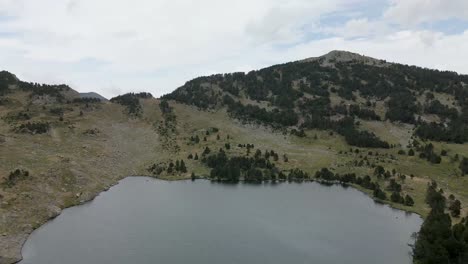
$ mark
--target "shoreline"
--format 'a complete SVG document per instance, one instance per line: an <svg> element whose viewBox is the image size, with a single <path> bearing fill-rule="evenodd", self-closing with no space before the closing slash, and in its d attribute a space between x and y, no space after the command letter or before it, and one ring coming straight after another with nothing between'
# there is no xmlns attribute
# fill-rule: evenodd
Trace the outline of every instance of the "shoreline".
<svg viewBox="0 0 468 264"><path fill-rule="evenodd" d="M21 236L25 237L18 239L21 241L20 244L19 255L14 256L14 260L13 258L4 259L0 256L0 264L17 264L23 260L22 254L22 250L26 242L32 234L35 231L56 218L61 215L64 210L83 205L91 202L97 197L101 194L107 192L113 187L119 184L120 181L127 178L136 176L127 176L122 178L111 184L101 191L98 192L89 196L75 204L71 204L66 206L62 208L55 214L30 230L28 230L22 234L16 235L16 237Z"/></svg>
<svg viewBox="0 0 468 264"><path fill-rule="evenodd" d="M128 178L139 177L155 179L163 181L171 182L180 181L193 181L189 178L171 179L160 178L152 176L140 175L129 175L131 176L126 176L119 179L115 182L111 184L101 191L96 193L95 195L91 195L85 199L81 200L76 204L72 204L64 208L60 208L59 212L34 228L30 232L26 232L17 236L24 236L20 239L21 243L18 258L14 259L4 259L0 258L0 264L17 264L23 260L22 252L24 245L29 238L35 231L56 218L61 215L64 210L73 208L74 207L84 205L93 201L100 195L108 191L113 187L119 184L123 180ZM391 202L378 200L371 196L364 188L360 188L352 184L344 185L338 182L334 182L318 181L314 179L296 183L316 183L324 187L329 187L334 185L338 185L344 188L352 188L360 192L375 202L380 204L385 205L394 210L398 210L407 213L415 214L423 220L426 219L422 215L414 210L405 210L405 208L399 208L393 205ZM212 181L205 177L200 177L195 180L199 180ZM235 184L250 184L244 181L240 181ZM281 181L276 184L290 183L291 182L285 181ZM258 184L272 183L270 182L263 182Z"/></svg>

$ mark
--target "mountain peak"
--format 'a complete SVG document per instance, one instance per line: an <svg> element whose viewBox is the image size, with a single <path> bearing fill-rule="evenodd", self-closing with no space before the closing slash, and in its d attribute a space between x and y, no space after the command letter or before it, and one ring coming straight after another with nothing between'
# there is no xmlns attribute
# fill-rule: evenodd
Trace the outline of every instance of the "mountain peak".
<svg viewBox="0 0 468 264"><path fill-rule="evenodd" d="M320 61L322 65L327 66L331 66L338 62L347 62L354 61L366 64L377 66L383 66L387 64L385 61L366 56L351 52L342 50L333 50L328 53L324 55L317 57L312 57L299 62L305 62Z"/></svg>

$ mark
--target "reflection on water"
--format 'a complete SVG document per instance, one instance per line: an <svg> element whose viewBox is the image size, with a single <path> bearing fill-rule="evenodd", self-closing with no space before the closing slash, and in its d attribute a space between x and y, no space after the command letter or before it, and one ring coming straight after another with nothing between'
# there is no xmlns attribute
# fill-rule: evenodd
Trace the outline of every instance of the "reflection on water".
<svg viewBox="0 0 468 264"><path fill-rule="evenodd" d="M411 263L410 251L411 235L419 230L422 220L416 215L407 213L378 204L357 190L340 186L322 186L316 183L248 184L220 184L201 180L195 181L168 182L141 177L126 179L84 206L67 209L58 217L33 233L23 248L24 259L20 264L97 263L103 264L152 263L172 264L187 263L292 263L380 263L384 264Z"/></svg>

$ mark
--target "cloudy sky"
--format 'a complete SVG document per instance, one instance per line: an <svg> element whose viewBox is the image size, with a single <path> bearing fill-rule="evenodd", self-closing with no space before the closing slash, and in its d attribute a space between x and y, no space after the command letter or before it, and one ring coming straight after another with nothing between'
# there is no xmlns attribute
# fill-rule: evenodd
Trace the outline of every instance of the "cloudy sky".
<svg viewBox="0 0 468 264"><path fill-rule="evenodd" d="M170 92L192 78L202 75L238 71L247 71L279 63L322 55L334 49L347 50L390 61L468 73L468 0L229 0L5 0L0 0L0 68L14 73L23 80L48 83L65 83L82 92L95 91L109 97L131 91L148 91L157 96Z"/></svg>

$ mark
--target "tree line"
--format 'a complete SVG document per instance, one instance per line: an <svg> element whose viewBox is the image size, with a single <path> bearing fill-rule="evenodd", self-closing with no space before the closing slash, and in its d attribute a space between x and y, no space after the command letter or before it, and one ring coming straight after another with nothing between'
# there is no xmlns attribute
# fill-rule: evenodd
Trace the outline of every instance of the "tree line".
<svg viewBox="0 0 468 264"><path fill-rule="evenodd" d="M305 120L305 121L301 128L307 128L325 130L332 130L343 136L348 144L352 146L360 147L375 148L390 148L391 145L377 137L374 133L366 131L359 130L356 126L356 124L353 117L346 117L340 120L336 121L326 117L320 116L312 116Z"/></svg>
<svg viewBox="0 0 468 264"><path fill-rule="evenodd" d="M152 96L150 93L142 92L140 93L129 93L122 95L120 95L110 99L110 102L115 103L121 104L127 108L127 112L131 115L137 116L141 115L142 107L140 103L139 99L143 99L152 98Z"/></svg>
<svg viewBox="0 0 468 264"><path fill-rule="evenodd" d="M427 264L461 264L468 263L468 220L465 218L459 223L452 225L451 217L445 212L447 204L447 202L442 189L438 189L437 183L433 182L428 186L426 197L426 203L430 206L431 210L417 235L417 239L413 249L413 258L416 263Z"/></svg>

